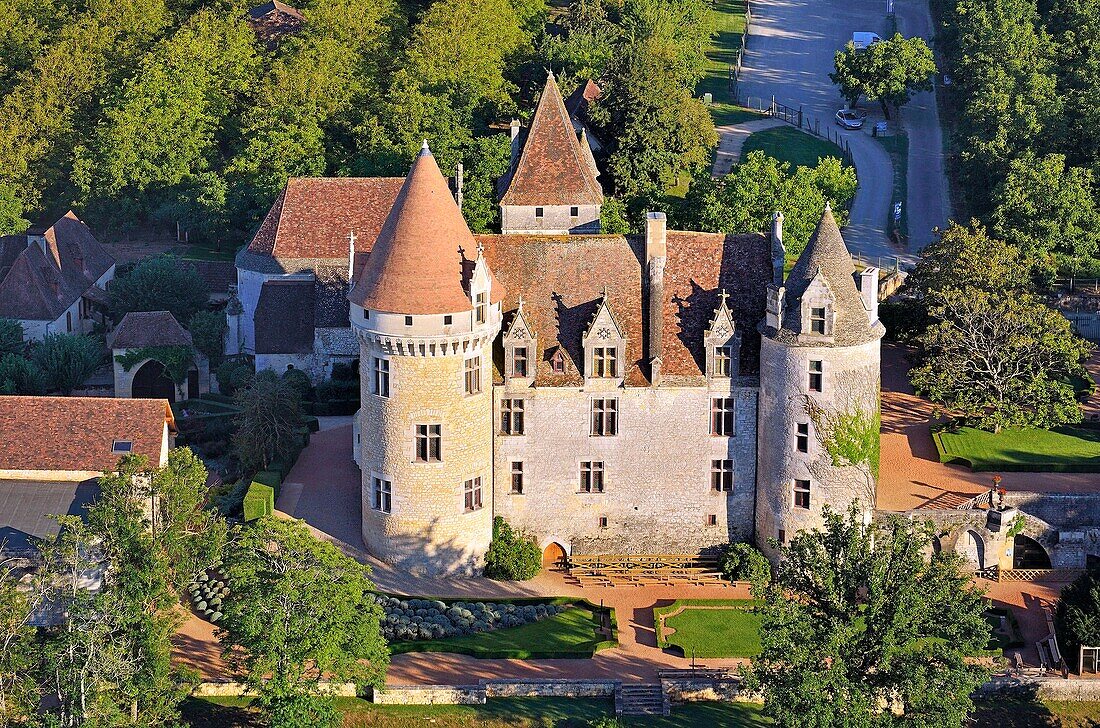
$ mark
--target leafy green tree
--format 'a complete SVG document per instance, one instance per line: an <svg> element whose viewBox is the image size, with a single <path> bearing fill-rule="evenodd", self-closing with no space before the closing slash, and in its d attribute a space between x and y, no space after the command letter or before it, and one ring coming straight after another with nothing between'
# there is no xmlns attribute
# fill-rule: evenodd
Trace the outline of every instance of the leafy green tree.
<svg viewBox="0 0 1100 728"><path fill-rule="evenodd" d="M1018 248L1025 259L1031 261L1038 271L1037 278L1050 280L1059 268L1074 273L1085 263L1095 258L1100 246L1100 213L1097 209L1097 192L1091 170L1067 167L1065 155L1051 154L1040 158L1027 151L1010 163L1007 177L993 194L994 209L990 218L994 234Z"/></svg>
<svg viewBox="0 0 1100 728"><path fill-rule="evenodd" d="M212 311L200 310L193 314L189 320L188 329L192 336L193 343L196 349L208 359L213 367L218 366L224 356L227 327L225 313L221 311Z"/></svg>
<svg viewBox="0 0 1100 728"><path fill-rule="evenodd" d="M31 618L41 599L41 594L21 588L19 575L15 573L14 562L6 560L0 564L0 723L7 725L29 724L37 712L40 698L38 685L34 671L38 649L35 643L35 629L31 624Z"/></svg>
<svg viewBox="0 0 1100 728"><path fill-rule="evenodd" d="M0 394L13 395L41 395L46 393L46 380L45 375L39 366L33 361L16 354L2 354L0 358Z"/></svg>
<svg viewBox="0 0 1100 728"><path fill-rule="evenodd" d="M625 235L631 233L631 226L627 216L628 214L626 206L620 199L613 197L605 197L601 208L600 223L602 232L609 234L621 234Z"/></svg>
<svg viewBox="0 0 1100 728"><path fill-rule="evenodd" d="M993 293L1025 290L1030 287L1030 278L1027 264L1016 247L990 236L985 228L975 219L966 227L951 221L946 229L938 230L936 239L921 251L918 262L906 281L906 289L914 291L921 299L928 299L950 289L974 289Z"/></svg>
<svg viewBox="0 0 1100 728"><path fill-rule="evenodd" d="M171 569L176 587L181 590L194 578L219 560L227 538L227 525L214 511L207 509L209 495L207 468L189 447L178 447L169 451L166 464L153 473L151 488L157 515L152 531L157 546L162 550Z"/></svg>
<svg viewBox="0 0 1100 728"><path fill-rule="evenodd" d="M490 546L485 556L484 576L492 579L507 580L528 580L537 575L541 567L541 553L533 536L514 530L503 517L497 516L493 522L493 533Z"/></svg>
<svg viewBox="0 0 1100 728"><path fill-rule="evenodd" d="M236 529L230 541L223 571L232 591L222 604L225 658L244 675L247 683L259 692L261 704L270 717L286 725L301 725L302 716L309 716L312 726L340 725L328 697L309 698L322 676L381 687L390 655L380 632L381 607L370 598L373 586L369 579L369 568L340 553L332 544L315 538L304 524L266 516Z"/></svg>
<svg viewBox="0 0 1100 728"><path fill-rule="evenodd" d="M510 139L502 133L474 139L465 155L468 162L464 164L464 180L462 212L473 233L490 233L495 228L499 230L499 218L500 210L497 199L496 186L497 180L508 171L510 160Z"/></svg>
<svg viewBox="0 0 1100 728"><path fill-rule="evenodd" d="M744 581L762 585L767 584L771 578L771 567L766 557L760 551L750 544L746 543L732 543L725 549L719 561L719 569L728 581Z"/></svg>
<svg viewBox="0 0 1100 728"><path fill-rule="evenodd" d="M895 517L867 524L855 506L844 516L826 510L823 529L799 532L787 547L781 547L774 582L756 593L762 598L762 653L752 660L748 683L764 691L764 712L782 728L808 726L921 726L925 728L961 727L973 705L971 695L988 672L973 660L987 644L990 630L982 615L986 607L982 593L970 586L956 553L931 553L933 526Z"/></svg>
<svg viewBox="0 0 1100 728"><path fill-rule="evenodd" d="M1070 584L1062 588L1055 610L1054 619L1057 632L1066 660L1072 664L1079 646L1100 646L1100 569L1094 568L1083 574Z"/></svg>
<svg viewBox="0 0 1100 728"><path fill-rule="evenodd" d="M255 375L255 369L249 361L238 359L230 359L219 365L215 373L220 392L227 396L234 396L237 392L242 390L250 384Z"/></svg>
<svg viewBox="0 0 1100 728"><path fill-rule="evenodd" d="M0 318L0 355L9 353L14 354L21 354L25 348L23 325L16 320Z"/></svg>
<svg viewBox="0 0 1100 728"><path fill-rule="evenodd" d="M934 55L923 39L918 37L906 39L898 32L891 38L858 50L852 42L834 55L834 71L829 76L853 109L861 96L880 103L885 116L890 119L889 106L903 106L915 92L932 90L932 78L936 71Z"/></svg>
<svg viewBox="0 0 1100 728"><path fill-rule="evenodd" d="M205 284L193 266L171 255L158 255L142 259L129 271L119 275L113 280L108 294L111 316L119 322L125 314L132 311L168 311L180 322L189 322L196 313L206 305L207 299Z"/></svg>
<svg viewBox="0 0 1100 728"><path fill-rule="evenodd" d="M48 389L57 391L66 396L91 376L103 361L102 343L89 336L57 333L48 335L33 347L31 358L43 374Z"/></svg>
<svg viewBox="0 0 1100 728"><path fill-rule="evenodd" d="M26 231L30 222L23 217L24 212L23 204L18 195L18 191L13 185L0 181L0 235L20 234Z"/></svg>
<svg viewBox="0 0 1100 728"><path fill-rule="evenodd" d="M1082 420L1072 381L1074 377L1088 377L1082 363L1093 347L1073 333L1067 319L1031 294L1017 292L1008 296L973 288L944 290L929 305L929 314L934 323L921 338L922 364L909 372L913 387L949 412L962 417L975 426L997 432L1002 428L1032 426L1048 428Z"/></svg>
<svg viewBox="0 0 1100 728"><path fill-rule="evenodd" d="M622 32L621 28L614 23L603 0L580 0L569 4L568 14L562 22L564 33L546 35L540 47L539 53L546 66L555 70L564 88L568 88L583 80L601 77L614 54Z"/></svg>
<svg viewBox="0 0 1100 728"><path fill-rule="evenodd" d="M1060 150L1066 154L1070 164L1100 171L1100 109L1095 100L1096 78L1100 77L1100 2L1096 0L1054 0L1047 15L1047 29L1051 33L1057 61L1057 92L1064 101L1064 111L1061 116Z"/></svg>
<svg viewBox="0 0 1100 728"><path fill-rule="evenodd" d="M299 431L302 425L301 402L299 392L292 384L280 379L272 370L265 370L258 373L247 387L236 394L236 403L243 411L236 417L237 429L232 438L233 446L238 459L245 468L253 471L267 469L274 460L291 456L301 447L302 436Z"/></svg>

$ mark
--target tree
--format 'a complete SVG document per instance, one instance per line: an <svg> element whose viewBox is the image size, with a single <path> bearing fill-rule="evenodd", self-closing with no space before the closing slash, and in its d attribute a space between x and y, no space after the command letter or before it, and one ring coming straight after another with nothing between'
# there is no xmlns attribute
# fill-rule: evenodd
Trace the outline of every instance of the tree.
<svg viewBox="0 0 1100 728"><path fill-rule="evenodd" d="M732 543L724 551L719 561L719 569L728 581L745 581L763 585L768 583L771 578L771 567L766 557L760 551L750 544L746 543Z"/></svg>
<svg viewBox="0 0 1100 728"><path fill-rule="evenodd" d="M1044 274L1037 277L1050 281L1059 268L1075 273L1084 264L1096 257L1100 244L1100 213L1097 209L1097 194L1091 170L1067 167L1065 155L1055 154L1037 157L1029 149L1010 163L1007 177L993 194L994 208L990 219L994 233L1020 250L1024 258L1031 261L1037 270Z"/></svg>
<svg viewBox="0 0 1100 728"><path fill-rule="evenodd" d="M536 576L541 567L541 553L533 536L514 530L503 517L497 516L493 522L493 533L490 546L485 556L485 576L492 579L505 580L527 580Z"/></svg>
<svg viewBox="0 0 1100 728"><path fill-rule="evenodd" d="M225 521L217 516L217 512L206 508L209 495L207 468L189 447L178 447L169 451L166 464L152 475L151 494L155 499L157 517L153 529L153 535L158 547L162 549L171 568L177 588L181 589L200 573L208 569L219 560L226 541L227 529Z"/></svg>
<svg viewBox="0 0 1100 728"><path fill-rule="evenodd" d="M29 722L37 712L40 696L34 670L38 649L35 643L35 629L30 624L33 611L40 603L41 594L33 592L28 593L21 588L13 559L5 559L0 565L0 725L17 725Z"/></svg>
<svg viewBox="0 0 1100 728"><path fill-rule="evenodd" d="M1067 661L1071 663L1076 656L1076 651L1079 646L1100 646L1100 569L1092 568L1068 585L1063 587L1055 610L1054 619L1056 627Z"/></svg>
<svg viewBox="0 0 1100 728"><path fill-rule="evenodd" d="M1018 292L1007 296L972 288L963 290L947 289L929 304L929 313L934 323L922 337L922 364L910 371L910 379L917 391L977 427L997 432L1004 427L1050 427L1082 420L1072 381L1074 377L1088 377L1081 363L1093 347L1073 333L1067 319L1030 294Z"/></svg>
<svg viewBox="0 0 1100 728"><path fill-rule="evenodd" d="M625 235L631 233L631 227L628 219L626 206L620 199L612 197L605 197L601 210L600 218L601 232L607 234L620 234Z"/></svg>
<svg viewBox="0 0 1100 728"><path fill-rule="evenodd" d="M40 395L46 392L46 380L45 375L39 366L33 361L15 354L3 354L0 358L0 394L13 395Z"/></svg>
<svg viewBox="0 0 1100 728"><path fill-rule="evenodd" d="M1057 61L1057 90L1065 105L1061 120L1060 149L1064 151L1072 165L1090 168L1095 172L1100 171L1100 109L1095 102L1095 79L1100 76L1100 2L1096 0L1054 0L1047 15L1047 29L1051 33Z"/></svg>
<svg viewBox="0 0 1100 728"><path fill-rule="evenodd" d="M208 359L212 367L217 367L224 356L227 327L225 312L219 311L213 311L199 310L191 317L188 324L188 329L192 336L193 343L196 349Z"/></svg>
<svg viewBox="0 0 1100 728"><path fill-rule="evenodd" d="M25 348L24 335L24 331L22 325L19 321L4 318L0 318L0 355L7 354L22 354Z"/></svg>
<svg viewBox="0 0 1100 728"><path fill-rule="evenodd" d="M265 370L258 373L247 387L236 394L236 403L243 411L236 417L237 429L232 439L237 458L246 469L255 470L267 469L273 461L291 456L301 445L302 437L300 430L302 423L300 394L293 385L280 379L272 370Z"/></svg>
<svg viewBox="0 0 1100 728"><path fill-rule="evenodd" d="M112 283L109 293L110 310L113 318L119 322L126 313L133 311L168 311L180 322L189 322L195 314L206 305L207 297L205 284L193 266L171 255L158 255L142 259L129 271L116 277Z"/></svg>
<svg viewBox="0 0 1100 728"><path fill-rule="evenodd" d="M921 251L916 266L906 281L906 289L914 291L921 299L928 299L950 289L976 289L992 293L1027 290L1030 285L1029 268L1017 248L989 235L985 227L976 220L971 220L968 228L951 221L946 229L938 229L936 239Z"/></svg>
<svg viewBox="0 0 1100 728"><path fill-rule="evenodd" d="M45 378L47 389L59 391L63 395L67 396L93 374L103 360L102 344L91 336L58 333L49 335L35 344L32 350L32 361L37 364Z"/></svg>
<svg viewBox="0 0 1100 728"><path fill-rule="evenodd" d="M23 204L19 198L15 186L0 181L0 235L20 234L25 232L29 226L29 221L23 217L24 212Z"/></svg>
<svg viewBox="0 0 1100 728"><path fill-rule="evenodd" d="M497 200L496 183L508 170L510 162L510 139L502 133L474 139L465 154L462 213L473 233L488 233L499 224L500 207Z"/></svg>
<svg viewBox="0 0 1100 728"><path fill-rule="evenodd" d="M751 661L749 685L763 689L765 713L780 727L913 725L928 728L961 726L973 705L971 694L986 677L987 670L972 660L987 644L990 630L984 619L985 601L960 568L960 557L952 553L932 553L933 526L891 516L878 523L866 523L854 506L845 516L826 510L823 529L799 532L781 551L773 584L756 592L762 599L761 653Z"/></svg>
<svg viewBox="0 0 1100 728"><path fill-rule="evenodd" d="M840 88L842 94L853 109L861 96L880 102L884 115L890 119L889 105L900 106L908 102L914 92L933 90L932 77L936 72L934 55L923 39L918 37L905 39L899 32L891 38L858 50L852 41L834 55L835 71L829 74L830 80Z"/></svg>
<svg viewBox="0 0 1100 728"><path fill-rule="evenodd" d="M266 516L236 529L230 541L223 572L233 591L223 603L222 638L226 659L246 676L246 682L258 691L261 704L271 717L285 720L287 716L312 714L311 725L330 726L339 725L328 698L315 697L317 684L323 676L381 688L389 658L386 642L380 635L381 607L370 598L373 586L369 579L369 568L340 553L332 544L315 538L304 524ZM288 720L280 725L303 725Z"/></svg>

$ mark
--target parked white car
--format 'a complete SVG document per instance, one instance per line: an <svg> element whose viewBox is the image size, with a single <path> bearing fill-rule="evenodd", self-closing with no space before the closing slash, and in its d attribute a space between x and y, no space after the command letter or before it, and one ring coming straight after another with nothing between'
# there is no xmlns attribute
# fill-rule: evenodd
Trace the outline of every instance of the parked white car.
<svg viewBox="0 0 1100 728"><path fill-rule="evenodd" d="M865 122L866 114L858 110L842 109L837 112L835 118L836 124L845 129L856 130L862 128Z"/></svg>
<svg viewBox="0 0 1100 728"><path fill-rule="evenodd" d="M867 48L874 44L882 41L882 38L876 34L871 32L854 32L852 35L852 43L857 50L862 50Z"/></svg>

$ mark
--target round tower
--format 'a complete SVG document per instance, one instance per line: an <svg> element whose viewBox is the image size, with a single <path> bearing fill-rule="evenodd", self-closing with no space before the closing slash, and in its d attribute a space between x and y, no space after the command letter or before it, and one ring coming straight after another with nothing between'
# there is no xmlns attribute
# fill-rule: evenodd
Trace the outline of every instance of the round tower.
<svg viewBox="0 0 1100 728"><path fill-rule="evenodd" d="M362 478L363 539L370 553L413 572L433 574L478 572L492 535L492 458L493 430L491 393L492 343L500 330L503 289L492 275L425 142L400 191L351 294L351 320L360 340L362 395L357 444Z"/></svg>
<svg viewBox="0 0 1100 728"><path fill-rule="evenodd" d="M775 556L768 539L788 542L799 530L821 526L824 506L843 513L855 502L867 519L874 508L878 464L880 357L880 340L886 330L878 319L877 289L878 269L872 268L857 272L830 209L826 208L817 229L785 281L769 286L766 315L761 329L757 512L756 523L757 542L766 553Z"/></svg>

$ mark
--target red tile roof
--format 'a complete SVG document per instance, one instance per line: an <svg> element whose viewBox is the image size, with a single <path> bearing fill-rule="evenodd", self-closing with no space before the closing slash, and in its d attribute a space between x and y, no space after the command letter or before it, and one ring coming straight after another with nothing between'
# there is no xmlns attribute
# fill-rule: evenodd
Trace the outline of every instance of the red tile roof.
<svg viewBox="0 0 1100 728"><path fill-rule="evenodd" d="M551 205L602 204L603 192L591 166L587 161L553 75L550 74L535 112L526 141L501 203L505 205Z"/></svg>
<svg viewBox="0 0 1100 728"><path fill-rule="evenodd" d="M370 251L405 179L397 178L291 178L284 191L274 203L248 247L249 252L271 256L277 259L348 259L350 234L355 233L355 249L358 254Z"/></svg>
<svg viewBox="0 0 1100 728"><path fill-rule="evenodd" d="M470 260L476 259L476 243L433 156L425 145L415 161L399 192L349 298L352 302L365 308L404 314L436 314L470 310L471 304L464 282ZM499 302L504 295L499 283L493 280L490 300Z"/></svg>
<svg viewBox="0 0 1100 728"><path fill-rule="evenodd" d="M131 441L133 454L146 455L153 466L159 466L165 422L173 432L176 426L167 400L78 397L34 397L0 396L0 470L104 471L114 468L120 456L112 451L115 441Z"/></svg>
<svg viewBox="0 0 1100 728"><path fill-rule="evenodd" d="M169 311L155 311L153 312L130 312L126 314L112 334L110 340L110 348L117 349L138 348L156 346L192 346L192 336L174 317Z"/></svg>

